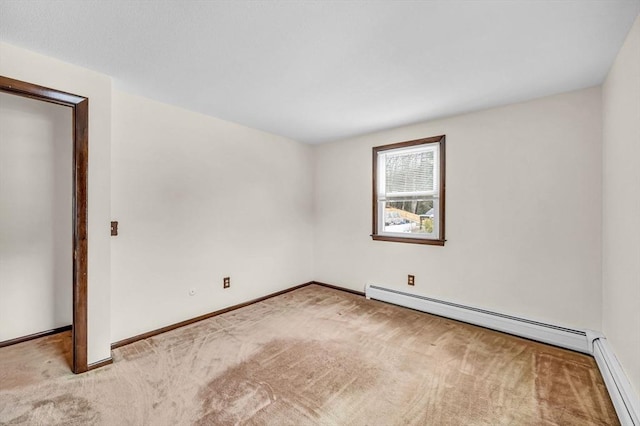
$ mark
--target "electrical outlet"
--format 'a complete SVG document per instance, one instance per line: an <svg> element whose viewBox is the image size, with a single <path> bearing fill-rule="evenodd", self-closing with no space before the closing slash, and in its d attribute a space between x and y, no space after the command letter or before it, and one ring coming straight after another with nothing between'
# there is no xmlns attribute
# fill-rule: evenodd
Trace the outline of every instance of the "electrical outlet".
<svg viewBox="0 0 640 426"><path fill-rule="evenodd" d="M413 275L408 275L408 285L414 286L415 284L415 276Z"/></svg>
<svg viewBox="0 0 640 426"><path fill-rule="evenodd" d="M223 280L223 288L229 288L230 286L230 277L224 277Z"/></svg>

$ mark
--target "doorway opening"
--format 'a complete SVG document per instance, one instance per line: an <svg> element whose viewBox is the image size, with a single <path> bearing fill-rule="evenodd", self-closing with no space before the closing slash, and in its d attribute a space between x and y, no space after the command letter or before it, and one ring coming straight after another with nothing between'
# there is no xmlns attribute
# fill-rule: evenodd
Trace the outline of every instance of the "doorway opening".
<svg viewBox="0 0 640 426"><path fill-rule="evenodd" d="M72 304L72 371L77 374L88 371L87 350L87 256L88 249L87 238L88 213L87 209L88 189L88 98L6 77L0 75L0 92L26 97L33 99L70 107L72 112L72 131L73 145L72 168L73 183L72 196L73 263Z"/></svg>

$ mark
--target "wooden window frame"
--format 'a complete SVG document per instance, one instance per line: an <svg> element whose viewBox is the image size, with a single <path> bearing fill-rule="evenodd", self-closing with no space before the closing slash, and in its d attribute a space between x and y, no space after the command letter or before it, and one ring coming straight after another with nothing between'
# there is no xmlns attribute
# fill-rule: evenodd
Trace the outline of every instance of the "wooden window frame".
<svg viewBox="0 0 640 426"><path fill-rule="evenodd" d="M72 109L73 145L73 203L72 211L73 219L73 306L72 333L72 371L77 374L85 372L90 369L87 358L87 275L88 264L87 260L88 246L87 240L88 220L87 200L88 196L88 98L6 77L0 75L0 92L16 95L69 107Z"/></svg>
<svg viewBox="0 0 640 426"><path fill-rule="evenodd" d="M445 207L446 183L445 178L446 174L445 165L446 167L445 135L437 136L395 143L372 148L373 159L372 166L373 175L372 184L372 232L371 236L373 240L429 245L444 246L445 242ZM395 149L412 147L427 144L432 144L437 142L439 145L440 162L439 167L439 181L440 185L439 198L439 234L437 239L414 237L404 237L384 235L379 233L378 226L378 184L377 180L378 170L378 153Z"/></svg>

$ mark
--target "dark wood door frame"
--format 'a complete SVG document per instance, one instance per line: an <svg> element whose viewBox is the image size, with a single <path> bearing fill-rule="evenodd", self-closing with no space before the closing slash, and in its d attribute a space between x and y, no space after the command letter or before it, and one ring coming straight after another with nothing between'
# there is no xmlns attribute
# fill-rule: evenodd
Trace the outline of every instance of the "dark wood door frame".
<svg viewBox="0 0 640 426"><path fill-rule="evenodd" d="M73 129L73 278L73 295L72 350L73 354L72 369L74 373L82 373L88 371L87 350L87 257L88 250L87 237L88 214L87 210L88 188L88 98L33 84L0 76L0 92L7 93L70 107L72 111Z"/></svg>

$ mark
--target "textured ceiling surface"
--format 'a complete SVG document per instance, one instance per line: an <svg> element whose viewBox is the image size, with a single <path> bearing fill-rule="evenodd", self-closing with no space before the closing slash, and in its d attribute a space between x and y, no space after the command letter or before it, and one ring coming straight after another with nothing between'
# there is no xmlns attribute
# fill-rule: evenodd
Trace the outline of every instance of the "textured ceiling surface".
<svg viewBox="0 0 640 426"><path fill-rule="evenodd" d="M601 84L640 8L640 0L390 1L138 1L0 0L0 40L110 75L119 89L308 143L318 143L402 125Z"/></svg>

